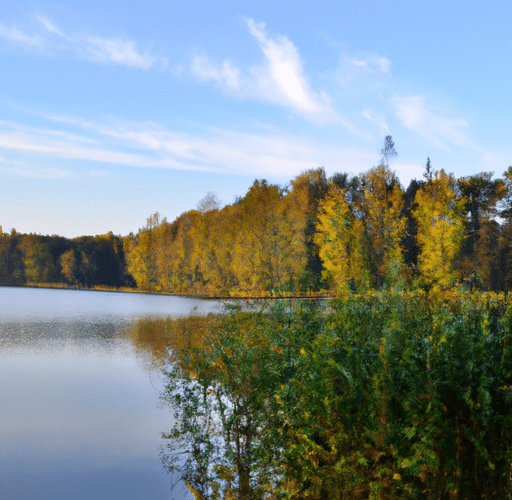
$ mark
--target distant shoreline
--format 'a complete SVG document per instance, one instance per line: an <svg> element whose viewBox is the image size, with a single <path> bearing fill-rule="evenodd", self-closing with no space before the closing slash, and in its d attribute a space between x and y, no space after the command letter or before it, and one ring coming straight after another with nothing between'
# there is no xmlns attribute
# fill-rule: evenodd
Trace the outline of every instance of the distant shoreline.
<svg viewBox="0 0 512 500"><path fill-rule="evenodd" d="M290 292L279 292L275 293L267 292L262 292L244 293L228 295L213 295L195 292L188 293L184 292L178 293L144 290L128 287L113 287L103 286L85 287L60 283L28 283L23 285L0 285L4 287L34 288L67 290L88 291L115 292L124 293L135 293L157 295L183 297L210 300L259 300L264 299L268 300L289 299L330 299L335 298L331 295L317 292L308 292L303 294L299 294Z"/></svg>

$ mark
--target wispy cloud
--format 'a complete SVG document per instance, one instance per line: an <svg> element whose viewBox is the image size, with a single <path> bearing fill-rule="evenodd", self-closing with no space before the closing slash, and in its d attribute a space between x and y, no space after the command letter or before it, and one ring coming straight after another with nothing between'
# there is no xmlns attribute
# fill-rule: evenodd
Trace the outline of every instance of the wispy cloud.
<svg viewBox="0 0 512 500"><path fill-rule="evenodd" d="M391 62L387 57L377 55L373 53L362 57L351 59L351 63L355 66L365 68L371 70L377 70L386 73L390 70Z"/></svg>
<svg viewBox="0 0 512 500"><path fill-rule="evenodd" d="M383 113L369 109L365 109L362 113L363 117L378 126L381 131L386 133L389 131L389 127L383 114Z"/></svg>
<svg viewBox="0 0 512 500"><path fill-rule="evenodd" d="M468 126L467 121L459 118L447 118L437 113L428 106L423 96L409 96L405 97L396 97L391 99L392 104L398 117L401 121L403 125L434 144L445 151L450 151L450 145L464 146L468 146L470 142L466 134Z"/></svg>
<svg viewBox="0 0 512 500"><path fill-rule="evenodd" d="M59 36L66 39L69 38L44 16L38 16L37 19L42 26L49 32Z"/></svg>
<svg viewBox="0 0 512 500"><path fill-rule="evenodd" d="M29 35L22 31L15 25L11 26L7 26L3 24L0 24L0 37L15 45L19 45L31 48L37 47L42 48L45 43L44 37L37 34L33 35Z"/></svg>
<svg viewBox="0 0 512 500"><path fill-rule="evenodd" d="M240 86L240 70L229 61L225 59L220 68L215 66L206 56L195 55L192 59L192 72L200 79L204 81L214 81L231 93L239 90Z"/></svg>
<svg viewBox="0 0 512 500"><path fill-rule="evenodd" d="M136 42L128 38L119 37L111 38L94 35L84 36L65 32L44 16L38 15L35 33L31 34L21 30L16 26L10 26L0 25L0 36L12 44L31 49L37 49L49 54L70 53L76 57L83 58L96 63L118 65L147 70L155 66L163 68L167 67L168 62L166 58L151 54L149 50L143 51L139 50Z"/></svg>
<svg viewBox="0 0 512 500"><path fill-rule="evenodd" d="M109 39L97 37L90 37L85 39L85 43L84 47L87 52L89 60L102 63L111 63L143 69L148 69L155 65L157 61L157 57L149 54L149 52L141 53L137 51L136 43L130 40L116 39ZM165 65L164 59L160 61Z"/></svg>
<svg viewBox="0 0 512 500"><path fill-rule="evenodd" d="M304 70L304 64L297 48L286 36L282 35L271 36L267 33L265 24L256 22L249 18L246 23L249 32L258 44L264 56L263 64L249 67L246 71L242 71L238 66L229 60L224 60L221 65L215 64L206 56L195 55L192 60L191 70L200 79L206 81L214 81L227 93L242 99L253 99L285 107L302 116L316 125L322 125L330 123L342 123L355 133L356 129L334 109L328 95L324 92L317 92L313 91Z"/></svg>
<svg viewBox="0 0 512 500"><path fill-rule="evenodd" d="M50 168L34 168L26 165L8 166L3 166L0 162L0 172L27 178L40 179L69 179L78 177L79 176L69 170Z"/></svg>
<svg viewBox="0 0 512 500"><path fill-rule="evenodd" d="M287 37L281 35L271 38L266 32L264 23L256 23L251 19L247 19L247 25L250 33L257 41L266 58L265 66L251 69L255 78L262 96L266 96L270 101L286 104L300 112L311 114L315 114L322 110L330 110L330 105L327 95L313 92L304 73L303 64L297 48Z"/></svg>
<svg viewBox="0 0 512 500"><path fill-rule="evenodd" d="M368 169L376 160L375 155L359 150L323 144L275 129L251 133L199 126L197 134L188 134L172 131L161 125L146 122L140 123L110 121L97 123L70 117L49 117L56 128L34 128L0 120L0 149L5 151L4 157L8 156L8 151L17 150L24 160L13 169L26 176L29 170L34 175L35 170L25 166L23 153L30 155L32 164L34 154L56 159L73 159L139 168L155 168L222 173L232 175L252 175L258 177L281 176L289 179L307 169L324 166L328 172L345 171L356 173ZM77 134L60 129L58 124L64 126L68 124L78 129ZM49 172L42 170L40 175L47 176Z"/></svg>

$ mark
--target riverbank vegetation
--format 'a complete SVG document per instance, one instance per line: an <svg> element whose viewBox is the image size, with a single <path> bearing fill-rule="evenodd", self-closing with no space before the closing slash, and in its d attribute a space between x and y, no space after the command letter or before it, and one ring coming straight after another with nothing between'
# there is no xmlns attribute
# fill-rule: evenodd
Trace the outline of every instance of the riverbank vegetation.
<svg viewBox="0 0 512 500"><path fill-rule="evenodd" d="M339 173L327 178L323 168L303 172L284 187L257 180L244 196L223 207L213 193L209 193L194 210L188 210L171 223L155 212L137 233L121 237L111 234L67 239L62 237L0 232L0 284L55 283L81 287L130 287L148 291L228 297L253 297L341 295L350 290L363 291L396 288L403 290L462 287L471 290L508 292L512 286L512 166L499 179L485 173L458 178L442 170L436 171L428 159L423 180L412 180L405 189L387 164L394 151L393 139L387 136L381 164L358 176Z"/></svg>
<svg viewBox="0 0 512 500"><path fill-rule="evenodd" d="M437 499L442 500L509 499L512 492L512 308L502 294L436 291L424 292L373 292L353 294L334 301L298 301L260 302L254 310L233 310L226 315L200 319L168 321L167 327L174 344L172 364L162 398L175 411L175 426L163 435L169 442L163 453L164 464L179 475L199 499L344 499ZM147 322L138 335L141 343L149 328Z"/></svg>

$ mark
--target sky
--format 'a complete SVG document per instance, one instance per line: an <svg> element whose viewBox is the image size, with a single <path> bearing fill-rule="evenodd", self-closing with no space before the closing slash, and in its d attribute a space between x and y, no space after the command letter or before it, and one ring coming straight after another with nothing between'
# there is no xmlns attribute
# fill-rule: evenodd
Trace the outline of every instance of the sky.
<svg viewBox="0 0 512 500"><path fill-rule="evenodd" d="M126 235L144 226L148 217L157 211L170 221L196 206L208 192L215 192L224 205L245 194L256 178L284 186L306 169L323 167L329 177L338 172L361 173L379 164L385 136L392 135L398 156L389 162L405 189L412 178L421 179L428 156L434 169L443 169L459 177L492 171L498 177L512 164L512 40L510 33L512 3L496 1L485 7L479 2L444 2L377 1L300 3L287 1L155 2L76 0L72 2L8 0L9 8L0 9L0 224L3 230L73 237L108 233Z"/></svg>

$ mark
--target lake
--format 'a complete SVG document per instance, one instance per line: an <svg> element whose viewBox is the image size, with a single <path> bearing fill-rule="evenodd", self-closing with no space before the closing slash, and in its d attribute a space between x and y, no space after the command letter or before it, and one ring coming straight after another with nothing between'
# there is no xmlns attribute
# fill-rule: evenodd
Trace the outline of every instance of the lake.
<svg viewBox="0 0 512 500"><path fill-rule="evenodd" d="M63 499L183 500L191 497L181 484L171 489L175 481L163 468L158 451L164 442L160 434L172 427L171 411L158 405L164 382L161 369L135 340L133 332L141 322L194 314L205 314L219 310L219 302L180 297L130 293L0 287L0 499L54 500Z"/></svg>

